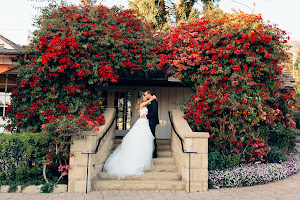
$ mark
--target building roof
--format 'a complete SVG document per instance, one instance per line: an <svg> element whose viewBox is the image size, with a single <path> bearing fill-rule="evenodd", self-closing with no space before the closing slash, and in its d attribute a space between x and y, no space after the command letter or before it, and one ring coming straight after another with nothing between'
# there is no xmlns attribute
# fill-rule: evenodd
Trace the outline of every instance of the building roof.
<svg viewBox="0 0 300 200"><path fill-rule="evenodd" d="M22 55L25 54L21 52L14 49L1 49L0 47L0 55Z"/></svg>
<svg viewBox="0 0 300 200"><path fill-rule="evenodd" d="M6 43L14 49L0 48L0 55L21 55L25 53L21 52L22 49L21 46L16 44L10 40L1 35L0 34L0 39L4 42Z"/></svg>
<svg viewBox="0 0 300 200"><path fill-rule="evenodd" d="M0 36L1 41L2 40L8 44L15 49L21 50L21 46L19 45L18 45L5 37L1 35Z"/></svg>

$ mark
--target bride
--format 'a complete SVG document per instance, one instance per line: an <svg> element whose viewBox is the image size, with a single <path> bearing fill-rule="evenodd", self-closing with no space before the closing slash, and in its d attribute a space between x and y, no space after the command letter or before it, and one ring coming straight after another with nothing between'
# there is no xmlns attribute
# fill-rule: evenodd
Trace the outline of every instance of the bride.
<svg viewBox="0 0 300 200"><path fill-rule="evenodd" d="M146 118L140 118L143 114L147 115L148 113L147 105L157 97L154 94L151 99L147 100L145 96L141 96L138 100L137 107L137 113L140 117L131 129L123 139L122 142L110 156L109 156L104 165L104 170L109 174L118 176L120 178L124 178L131 175L141 175L152 166L152 155L154 148L154 144L153 142L154 138L151 132L148 119Z"/></svg>

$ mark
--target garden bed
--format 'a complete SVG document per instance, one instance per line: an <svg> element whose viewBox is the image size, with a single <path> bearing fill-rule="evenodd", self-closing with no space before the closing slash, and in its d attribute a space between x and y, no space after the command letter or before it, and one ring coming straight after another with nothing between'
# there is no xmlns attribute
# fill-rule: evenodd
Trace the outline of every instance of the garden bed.
<svg viewBox="0 0 300 200"><path fill-rule="evenodd" d="M209 170L209 188L213 188L218 189L224 187L233 187L248 186L267 183L279 180L284 179L296 173L300 170L300 154L298 154L290 157L287 161L279 163L268 163L246 164L240 165L235 167L223 170Z"/></svg>

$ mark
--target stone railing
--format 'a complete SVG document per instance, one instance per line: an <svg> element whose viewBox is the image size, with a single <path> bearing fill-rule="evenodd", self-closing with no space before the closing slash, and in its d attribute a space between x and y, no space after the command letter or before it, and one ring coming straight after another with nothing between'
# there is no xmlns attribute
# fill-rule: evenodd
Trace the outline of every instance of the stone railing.
<svg viewBox="0 0 300 200"><path fill-rule="evenodd" d="M189 159L189 153L182 153L182 146L179 138L171 127L172 131L171 136L171 144L172 152L174 159L179 171L182 175L183 181L186 182L186 191L189 191L189 175L190 177L190 191L195 192L199 191L199 192L208 190L208 142L209 132L193 132L187 122L183 117L184 115L181 111L177 110L172 110L172 120L176 131L183 140L184 150L188 152L197 152L190 154L190 162ZM190 165L190 175L189 172L189 163Z"/></svg>
<svg viewBox="0 0 300 200"><path fill-rule="evenodd" d="M116 111L114 108L107 108L104 114L105 118L105 124L100 127L99 131L95 132L92 130L84 132L84 136L83 139L74 139L70 149L71 152L74 153L74 156L70 158L70 166L73 168L69 171L68 182L68 192L77 192L81 193L86 192L87 161L88 155L83 153L95 152L95 150L99 140L103 135L112 123L113 123L110 129L100 143L100 145L97 154L89 154L88 174L88 178L87 182L88 184L87 191L90 192L91 190L91 182L97 175L102 169L104 163L111 152L114 144L115 132L115 123L114 123Z"/></svg>

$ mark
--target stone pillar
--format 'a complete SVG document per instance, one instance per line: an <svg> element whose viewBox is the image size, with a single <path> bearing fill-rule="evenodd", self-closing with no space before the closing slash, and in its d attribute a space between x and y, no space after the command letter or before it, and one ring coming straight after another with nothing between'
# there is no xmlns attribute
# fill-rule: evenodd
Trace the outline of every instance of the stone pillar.
<svg viewBox="0 0 300 200"><path fill-rule="evenodd" d="M184 115L181 111L177 110L172 110L172 118L174 125L175 129L184 142L183 141L184 148L186 152L197 152L190 155L190 191L195 192L199 191L199 192L208 190L208 142L209 132L193 132L189 126L187 122L183 117ZM172 129L172 148L173 156L178 167L180 172L182 173L183 181L187 182L186 183L186 191L189 191L189 154L182 152L181 144L179 139Z"/></svg>
<svg viewBox="0 0 300 200"><path fill-rule="evenodd" d="M104 114L105 118L105 124L100 127L99 131L95 132L92 130L84 132L84 137L81 139L73 139L73 143L71 144L70 151L75 154L70 159L69 165L73 168L69 171L68 180L68 192L75 192L82 193L86 192L86 185L87 165L87 161L88 155L81 153L94 152L99 140L103 135L109 127L112 122L113 124L109 131L100 143L99 149L97 154L89 154L88 172L89 170L88 179L88 186L87 191L90 192L92 188L91 187L91 182L97 175L102 169L104 163L108 156L111 152L113 147L115 135L115 114L116 112L114 108L107 108Z"/></svg>

